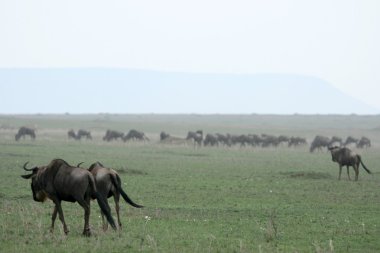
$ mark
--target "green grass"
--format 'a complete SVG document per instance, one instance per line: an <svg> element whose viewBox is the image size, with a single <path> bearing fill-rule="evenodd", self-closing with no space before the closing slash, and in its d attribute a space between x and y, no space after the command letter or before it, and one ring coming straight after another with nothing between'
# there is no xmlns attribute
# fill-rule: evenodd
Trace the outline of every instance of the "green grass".
<svg viewBox="0 0 380 253"><path fill-rule="evenodd" d="M0 117L0 159L0 252L380 252L380 169L380 131L374 129L380 125L380 116L277 116L243 115L239 116L159 115L49 115L4 116ZM102 232L98 205L93 201L90 222L94 236L87 238L82 236L84 211L78 204L64 203L63 209L70 232L66 237L58 218L54 233L49 232L53 204L49 201L42 204L33 201L29 181L21 178L23 165L27 160L33 165L45 165L58 156L73 164L84 162L83 166L88 166L93 162L98 161L119 171L125 190L134 201L146 207L142 209L135 209L122 202L121 207L123 230ZM158 134L163 130L176 136L185 137L187 130L202 129L206 132L259 133L295 135L308 138L309 143L316 134L337 135L344 138L348 135L370 137L374 147L367 150L359 150L366 165L374 172L371 176L361 169L358 182L348 181L345 169L341 181L337 181L338 167L327 152L310 154L307 146L298 148L203 148L195 149L191 146L177 145L162 145L158 143ZM125 131L134 128L145 131L152 140L148 143L103 142L101 138L107 128ZM67 141L66 133L69 128L87 128L93 132L94 141ZM15 143L14 135L20 125L37 126L37 138L34 142L28 139ZM113 200L109 198L114 217Z"/></svg>

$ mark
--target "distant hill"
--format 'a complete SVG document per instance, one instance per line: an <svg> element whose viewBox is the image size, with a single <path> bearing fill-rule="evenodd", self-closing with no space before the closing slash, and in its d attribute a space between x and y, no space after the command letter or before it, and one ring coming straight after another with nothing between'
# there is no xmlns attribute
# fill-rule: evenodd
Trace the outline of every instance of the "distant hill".
<svg viewBox="0 0 380 253"><path fill-rule="evenodd" d="M229 113L304 114L377 114L378 110L364 103L344 94L325 81L314 77L282 74L261 74L253 75L176 73L139 70L90 68L69 69L0 69L0 84L1 90L0 113L96 113L100 112L121 113L208 113Z"/></svg>

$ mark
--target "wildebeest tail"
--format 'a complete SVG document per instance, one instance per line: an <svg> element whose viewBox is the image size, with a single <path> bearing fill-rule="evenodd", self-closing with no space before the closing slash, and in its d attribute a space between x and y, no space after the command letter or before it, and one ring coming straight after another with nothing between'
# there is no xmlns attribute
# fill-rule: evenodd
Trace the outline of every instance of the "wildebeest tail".
<svg viewBox="0 0 380 253"><path fill-rule="evenodd" d="M371 171L366 167L362 161L361 157L362 156L358 155L359 160L363 168L370 174L371 174Z"/></svg>
<svg viewBox="0 0 380 253"><path fill-rule="evenodd" d="M102 195L97 192L94 179L91 174L90 179L90 185L94 194L98 204L102 212L106 217L108 222L112 227L115 231L116 230L116 226L113 218L112 217L110 208L106 200Z"/></svg>
<svg viewBox="0 0 380 253"><path fill-rule="evenodd" d="M111 175L111 178L112 182L116 188L120 193L126 202L132 206L136 207L137 208L141 208L144 206L135 203L132 201L124 191L121 186L121 181L119 176L117 175Z"/></svg>

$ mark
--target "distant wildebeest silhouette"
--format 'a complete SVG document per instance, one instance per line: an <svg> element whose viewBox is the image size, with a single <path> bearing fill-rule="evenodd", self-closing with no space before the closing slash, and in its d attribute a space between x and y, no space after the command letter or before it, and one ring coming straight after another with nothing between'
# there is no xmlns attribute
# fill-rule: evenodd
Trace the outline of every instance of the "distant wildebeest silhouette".
<svg viewBox="0 0 380 253"><path fill-rule="evenodd" d="M219 144L217 136L209 133L205 136L205 138L203 142L204 146L218 146Z"/></svg>
<svg viewBox="0 0 380 253"><path fill-rule="evenodd" d="M230 135L229 134L225 135L223 134L217 133L215 134L218 142L223 145L230 147L231 145Z"/></svg>
<svg viewBox="0 0 380 253"><path fill-rule="evenodd" d="M77 140L79 139L76 134L74 130L72 129L70 129L67 134L68 134L68 139L72 139Z"/></svg>
<svg viewBox="0 0 380 253"><path fill-rule="evenodd" d="M343 145L344 146L346 146L353 143L354 144L356 145L357 144L359 140L351 136L348 136L346 140Z"/></svg>
<svg viewBox="0 0 380 253"><path fill-rule="evenodd" d="M288 147L294 146L305 145L307 144L307 142L305 138L299 137L290 137L288 144Z"/></svg>
<svg viewBox="0 0 380 253"><path fill-rule="evenodd" d="M149 138L143 132L133 129L129 131L128 134L123 137L124 142L131 140L145 141L149 141Z"/></svg>
<svg viewBox="0 0 380 253"><path fill-rule="evenodd" d="M103 197L108 206L108 202L107 198L114 197L115 204L115 208L117 216L119 228L123 225L121 224L119 210L120 212L119 200L121 195L126 202L132 206L138 208L142 208L143 206L135 203L131 200L125 192L122 187L121 180L117 172L113 169L104 167L100 162L96 162L91 165L88 169L95 178L96 186L98 193ZM103 228L105 231L108 227L107 221L106 223L104 219L104 214L102 213Z"/></svg>
<svg viewBox="0 0 380 253"><path fill-rule="evenodd" d="M112 130L107 130L105 136L103 138L104 141L108 141L108 142L113 140L117 140L119 137L122 141L123 140L124 134L124 133L118 131Z"/></svg>
<svg viewBox="0 0 380 253"><path fill-rule="evenodd" d="M22 126L24 127L20 127L17 134L15 136L15 140L18 141L21 137L25 138L26 135L29 135L33 141L36 137L35 130L31 128L26 127Z"/></svg>
<svg viewBox="0 0 380 253"><path fill-rule="evenodd" d="M358 142L356 146L358 147L356 148L362 148L366 147L367 148L371 147L371 142L369 138L363 136Z"/></svg>
<svg viewBox="0 0 380 253"><path fill-rule="evenodd" d="M335 136L333 136L330 140L328 146L329 147L336 146L338 143L339 147L341 147L343 143L342 138Z"/></svg>
<svg viewBox="0 0 380 253"><path fill-rule="evenodd" d="M339 176L338 178L340 181L342 169L343 166L347 166L347 174L350 181L351 179L349 173L349 166L352 166L355 172L355 181L359 180L358 179L359 173L359 169L360 163L364 169L371 175L371 171L368 169L366 167L362 161L361 156L357 154L348 148L344 147L343 148L334 146L336 147L329 147L332 157L332 161L338 163L339 165Z"/></svg>
<svg viewBox="0 0 380 253"><path fill-rule="evenodd" d="M202 145L203 137L203 132L202 130L198 130L195 132L189 131L187 135L186 140L192 140L194 141L194 145L202 146L200 145Z"/></svg>
<svg viewBox="0 0 380 253"><path fill-rule="evenodd" d="M80 139L83 137L86 137L86 139L92 140L91 132L83 129L79 129L77 134L77 138Z"/></svg>
<svg viewBox="0 0 380 253"><path fill-rule="evenodd" d="M160 134L160 141L162 141L168 138L169 136L170 138L170 134L165 133L167 132L162 131Z"/></svg>
<svg viewBox="0 0 380 253"><path fill-rule="evenodd" d="M315 149L317 149L321 151L323 147L328 147L330 140L328 137L317 135L314 139L312 143L311 144L309 152L314 152Z"/></svg>

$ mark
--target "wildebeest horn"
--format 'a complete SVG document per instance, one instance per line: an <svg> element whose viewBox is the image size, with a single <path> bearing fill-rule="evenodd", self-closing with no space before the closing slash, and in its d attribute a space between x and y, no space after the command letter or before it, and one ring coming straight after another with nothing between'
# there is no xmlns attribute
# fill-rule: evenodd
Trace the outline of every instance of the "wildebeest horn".
<svg viewBox="0 0 380 253"><path fill-rule="evenodd" d="M77 167L81 167L79 166L85 162L81 162L77 164Z"/></svg>
<svg viewBox="0 0 380 253"><path fill-rule="evenodd" d="M27 169L26 166L29 162L29 161L27 162L23 165L23 169L26 171L33 171L33 167L32 169Z"/></svg>

